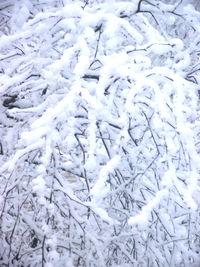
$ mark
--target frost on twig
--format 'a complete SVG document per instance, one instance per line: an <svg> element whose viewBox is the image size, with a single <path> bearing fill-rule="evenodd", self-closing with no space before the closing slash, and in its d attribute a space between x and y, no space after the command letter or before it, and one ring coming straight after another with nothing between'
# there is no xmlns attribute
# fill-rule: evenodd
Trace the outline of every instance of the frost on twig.
<svg viewBox="0 0 200 267"><path fill-rule="evenodd" d="M2 13L0 43L0 204L0 265L13 266L179 266L195 266L198 262L199 240L198 232L200 220L199 215L199 116L198 112L199 68L199 13L190 6L184 6L182 2L168 5L161 1L69 1L24 1L17 4L11 1L7 8L2 2L0 9Z"/></svg>

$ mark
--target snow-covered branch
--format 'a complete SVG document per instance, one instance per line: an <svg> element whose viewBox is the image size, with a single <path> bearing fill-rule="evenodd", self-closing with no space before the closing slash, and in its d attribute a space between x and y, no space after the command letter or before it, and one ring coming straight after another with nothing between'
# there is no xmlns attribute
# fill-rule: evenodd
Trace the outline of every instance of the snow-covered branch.
<svg viewBox="0 0 200 267"><path fill-rule="evenodd" d="M1 135L0 146L0 222L1 226L0 253L0 265L15 266L186 266L198 264L199 237L198 230L200 221L199 208L200 141L199 136L199 57L200 29L199 12L194 10L193 6L181 3L167 4L162 1L143 0L131 1L72 1L68 0L36 1L23 0L18 3L11 1L1 1L0 10L3 14L0 26L0 131Z"/></svg>

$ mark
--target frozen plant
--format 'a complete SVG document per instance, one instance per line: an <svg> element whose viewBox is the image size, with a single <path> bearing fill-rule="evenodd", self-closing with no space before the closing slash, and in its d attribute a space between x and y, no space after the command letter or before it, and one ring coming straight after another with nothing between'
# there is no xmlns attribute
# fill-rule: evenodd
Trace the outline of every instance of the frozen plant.
<svg viewBox="0 0 200 267"><path fill-rule="evenodd" d="M0 266L56 266L60 267L83 266L103 267L108 266L162 267L199 266L200 237L199 183L200 165L199 103L200 65L199 57L200 31L200 13L191 5L185 5L181 0L171 4L156 0L115 1L25 0L18 1L8 0L0 3L2 18L0 22L0 204Z"/></svg>

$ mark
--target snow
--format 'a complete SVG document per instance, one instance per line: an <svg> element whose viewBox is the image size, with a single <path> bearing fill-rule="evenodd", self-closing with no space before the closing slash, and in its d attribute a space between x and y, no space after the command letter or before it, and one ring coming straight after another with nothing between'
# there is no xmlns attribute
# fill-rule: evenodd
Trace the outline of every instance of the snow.
<svg viewBox="0 0 200 267"><path fill-rule="evenodd" d="M92 210L98 215L99 215L102 220L110 224L111 225L115 224L114 223L112 218L110 217L109 216L105 209L99 207L95 205L91 205Z"/></svg>
<svg viewBox="0 0 200 267"><path fill-rule="evenodd" d="M175 51L180 51L184 49L184 45L183 41L177 38L172 38L174 39L171 39L169 43L170 43L170 44L173 48Z"/></svg>
<svg viewBox="0 0 200 267"><path fill-rule="evenodd" d="M23 149L18 149L18 150L14 156L10 159L11 160L7 162L1 167L0 171L3 172L7 169L9 171L13 171L13 170L15 167L18 160L29 152L35 150L36 150L42 147L44 143L44 141L43 140L39 140L39 141L28 146Z"/></svg>
<svg viewBox="0 0 200 267"><path fill-rule="evenodd" d="M139 226L145 227L147 224L148 220L150 216L150 214L153 210L157 208L157 205L159 205L163 198L167 196L168 190L166 189L165 189L158 191L158 192L154 198L146 205L143 206L141 212L137 215L129 218L128 223L131 225L135 225L135 224Z"/></svg>
<svg viewBox="0 0 200 267"><path fill-rule="evenodd" d="M153 54L154 53L158 55L162 55L170 51L171 49L169 45L167 44L155 44L151 46L150 50Z"/></svg>
<svg viewBox="0 0 200 267"><path fill-rule="evenodd" d="M101 168L98 179L91 190L91 192L90 190L93 200L93 202L97 204L98 206L98 202L100 202L106 194L108 192L109 188L107 188L106 189L105 184L108 178L108 174L112 172L118 165L120 161L120 157L121 156L117 155L109 161L108 162L105 166Z"/></svg>
<svg viewBox="0 0 200 267"><path fill-rule="evenodd" d="M0 265L40 266L135 266L148 264L150 266L181 266L198 265L198 252L199 202L200 145L199 134L199 51L200 35L199 12L183 1L140 1L102 0L92 1L53 0L36 1L23 0L15 3L9 0L0 2L2 17L0 39L0 135L0 199L1 235L0 246L4 252L0 260Z"/></svg>

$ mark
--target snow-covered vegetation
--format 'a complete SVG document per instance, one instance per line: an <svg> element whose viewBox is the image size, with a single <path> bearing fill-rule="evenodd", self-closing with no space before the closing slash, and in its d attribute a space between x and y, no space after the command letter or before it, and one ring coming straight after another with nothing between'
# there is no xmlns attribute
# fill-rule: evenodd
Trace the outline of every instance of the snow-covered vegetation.
<svg viewBox="0 0 200 267"><path fill-rule="evenodd" d="M0 266L47 267L95 266L100 267L110 266L161 267L197 267L200 263L200 209L199 186L200 164L200 130L198 112L200 84L200 13L191 5L185 5L181 0L171 4L158 0L134 0L130 1L98 0L81 1L75 0L2 0L0 6L0 190Z"/></svg>

